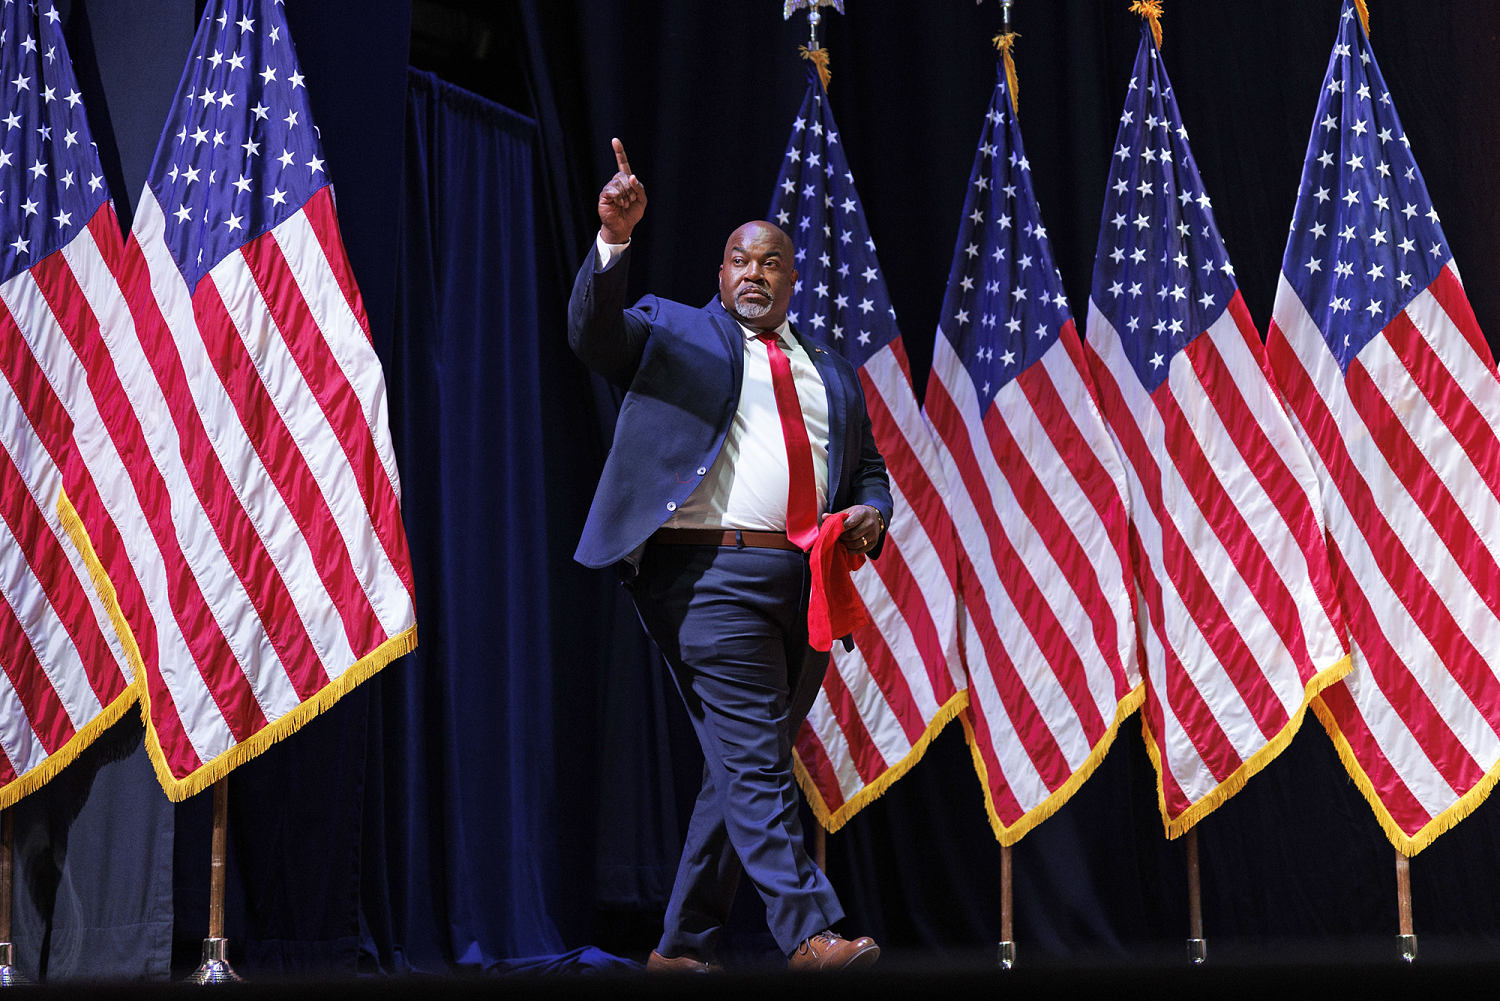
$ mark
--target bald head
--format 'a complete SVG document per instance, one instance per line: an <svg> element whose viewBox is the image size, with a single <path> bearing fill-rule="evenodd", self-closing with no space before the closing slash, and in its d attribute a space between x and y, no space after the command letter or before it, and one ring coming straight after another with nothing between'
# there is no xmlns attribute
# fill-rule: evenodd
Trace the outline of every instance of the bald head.
<svg viewBox="0 0 1500 1001"><path fill-rule="evenodd" d="M726 310L740 322L756 330L768 331L777 329L785 321L797 275L793 266L794 250L790 237L775 224L762 220L745 223L733 232L727 240L719 274L720 299Z"/></svg>

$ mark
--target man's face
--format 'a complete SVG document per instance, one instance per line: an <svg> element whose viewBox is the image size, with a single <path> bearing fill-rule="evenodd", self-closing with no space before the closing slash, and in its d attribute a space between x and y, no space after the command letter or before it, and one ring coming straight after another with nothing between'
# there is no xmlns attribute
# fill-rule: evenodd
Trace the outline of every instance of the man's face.
<svg viewBox="0 0 1500 1001"><path fill-rule="evenodd" d="M775 330L785 320L797 274L792 264L793 250L790 239L778 227L766 222L750 222L737 229L727 241L719 275L720 299L727 311L746 326L763 331Z"/></svg>

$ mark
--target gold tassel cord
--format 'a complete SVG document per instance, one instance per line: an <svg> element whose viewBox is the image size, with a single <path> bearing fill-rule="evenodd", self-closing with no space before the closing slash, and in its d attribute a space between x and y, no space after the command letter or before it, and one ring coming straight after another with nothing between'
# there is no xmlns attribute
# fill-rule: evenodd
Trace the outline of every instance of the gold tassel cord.
<svg viewBox="0 0 1500 1001"><path fill-rule="evenodd" d="M1129 8L1130 12L1137 14L1147 20L1150 25L1154 41L1159 50L1162 44L1162 31L1159 19L1163 16L1163 9L1162 0L1134 0Z"/></svg>
<svg viewBox="0 0 1500 1001"><path fill-rule="evenodd" d="M1007 84L1010 93L1013 112L1018 114L1018 79L1013 59L1012 52L1014 41L1021 36L1014 31L997 34L992 40L994 45L1000 51L1005 71Z"/></svg>
<svg viewBox="0 0 1500 1001"><path fill-rule="evenodd" d="M816 66L821 85L826 92L831 78L830 59L828 51L824 48L820 47L813 49L799 45L799 53L802 58L811 61Z"/></svg>
<svg viewBox="0 0 1500 1001"><path fill-rule="evenodd" d="M1367 38L1369 37L1369 13L1366 0L1354 0L1354 4L1362 26Z"/></svg>

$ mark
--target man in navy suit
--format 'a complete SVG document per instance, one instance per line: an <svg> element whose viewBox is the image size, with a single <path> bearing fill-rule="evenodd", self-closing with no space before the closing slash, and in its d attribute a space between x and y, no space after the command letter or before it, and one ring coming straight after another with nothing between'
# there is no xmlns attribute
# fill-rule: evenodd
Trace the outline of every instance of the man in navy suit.
<svg viewBox="0 0 1500 1001"><path fill-rule="evenodd" d="M791 764L792 741L821 683L828 658L807 646L810 537L822 515L844 515L839 543L853 552L878 556L893 505L884 463L875 445L858 377L847 360L799 337L785 318L797 277L791 240L772 223L751 221L731 234L719 269L719 296L701 309L650 296L627 309L625 295L629 240L646 207L645 188L631 171L621 142L613 140L618 170L599 195L600 235L575 284L569 306L569 344L586 364L626 391L610 451L575 558L590 567L620 566L645 627L664 655L705 754L705 775L690 823L659 943L647 969L694 972L715 970L714 947L743 873L764 900L770 929L794 970L866 966L880 953L871 938L844 939L831 929L844 915L833 888L805 851Z"/></svg>

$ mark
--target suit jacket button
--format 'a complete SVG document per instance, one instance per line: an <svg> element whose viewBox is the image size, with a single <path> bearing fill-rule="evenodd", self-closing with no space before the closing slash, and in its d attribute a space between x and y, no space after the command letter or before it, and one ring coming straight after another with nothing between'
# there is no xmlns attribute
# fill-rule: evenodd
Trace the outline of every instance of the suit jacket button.
<svg viewBox="0 0 1500 1001"><path fill-rule="evenodd" d="M674 502L668 502L666 505L666 509L670 512L674 512L677 508L677 504Z"/></svg>
<svg viewBox="0 0 1500 1001"><path fill-rule="evenodd" d="M707 467L699 467L696 472L699 476L706 475L707 471Z"/></svg>

